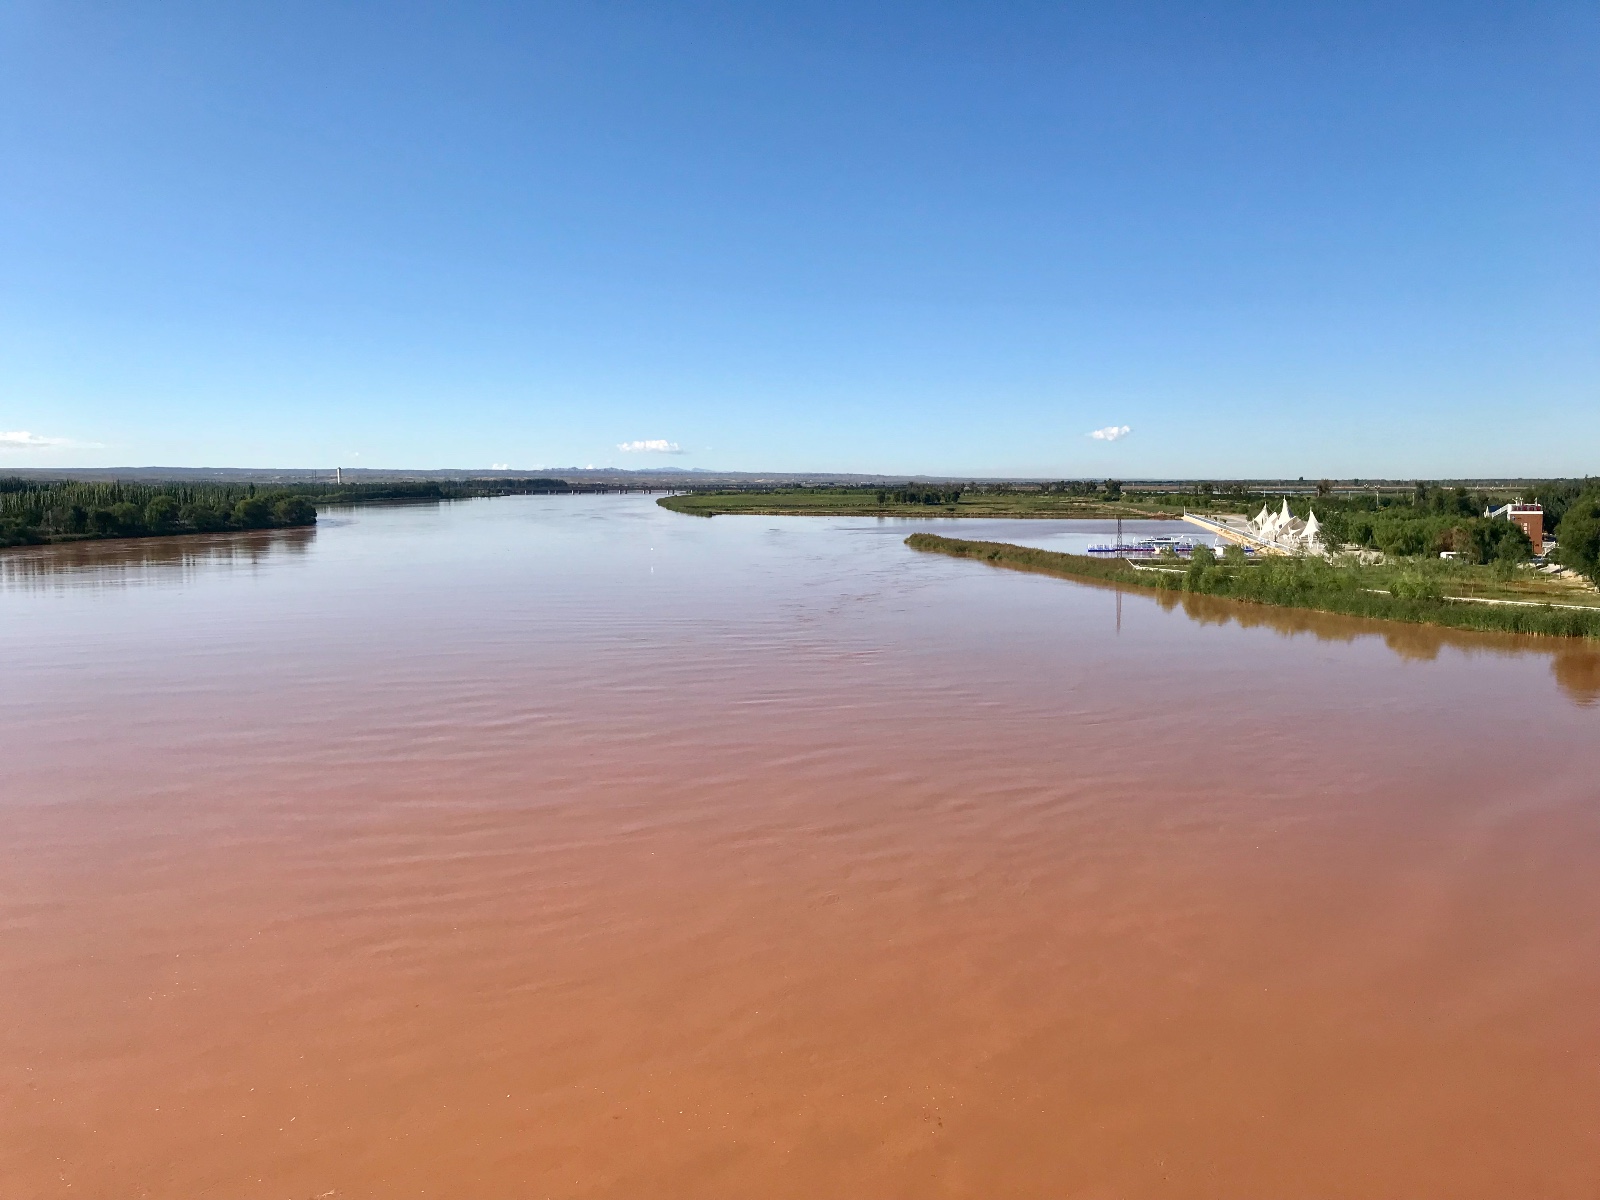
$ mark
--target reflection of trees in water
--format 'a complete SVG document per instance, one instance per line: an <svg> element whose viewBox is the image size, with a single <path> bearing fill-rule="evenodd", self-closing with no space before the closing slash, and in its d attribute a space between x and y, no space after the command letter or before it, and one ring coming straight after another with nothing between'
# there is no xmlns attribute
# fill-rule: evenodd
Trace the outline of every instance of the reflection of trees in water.
<svg viewBox="0 0 1600 1200"><path fill-rule="evenodd" d="M1158 601L1169 610L1181 606L1186 615L1201 624L1224 625L1235 623L1244 628L1266 627L1288 636L1309 633L1321 640L1352 641L1359 636L1372 634L1373 630L1352 619L1303 609L1293 609L1246 603L1203 594L1175 592L1157 593Z"/></svg>
<svg viewBox="0 0 1600 1200"><path fill-rule="evenodd" d="M1380 637L1391 651L1407 661L1433 661L1446 646L1470 655L1491 654L1509 657L1531 654L1550 655L1552 672L1559 687L1577 703L1587 706L1600 703L1600 648L1586 642L1578 644L1566 639L1538 638L1520 635L1461 631L1432 626L1385 622L1305 610L1253 604L1207 595L1176 592L1157 592L1153 598L1168 612L1180 607L1189 618L1204 625L1236 624L1246 629L1266 627L1284 636L1310 635L1322 641L1352 642L1363 637Z"/></svg>
<svg viewBox="0 0 1600 1200"><path fill-rule="evenodd" d="M88 541L0 551L0 586L28 588L71 587L115 587L178 581L203 570L257 567L270 559L303 556L316 536L315 527L208 535Z"/></svg>
<svg viewBox="0 0 1600 1200"><path fill-rule="evenodd" d="M1600 703L1600 653L1587 650L1570 650L1557 653L1552 664L1552 670L1560 686L1581 705L1590 706Z"/></svg>

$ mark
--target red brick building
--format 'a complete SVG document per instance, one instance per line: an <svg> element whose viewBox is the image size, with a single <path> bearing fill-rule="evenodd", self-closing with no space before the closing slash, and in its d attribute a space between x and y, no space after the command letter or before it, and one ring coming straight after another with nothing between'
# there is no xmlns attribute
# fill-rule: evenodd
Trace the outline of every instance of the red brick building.
<svg viewBox="0 0 1600 1200"><path fill-rule="evenodd" d="M1542 506L1536 503L1530 504L1514 502L1490 511L1487 515L1492 518L1504 517L1522 529L1531 541L1534 555L1542 555L1544 551L1542 520Z"/></svg>

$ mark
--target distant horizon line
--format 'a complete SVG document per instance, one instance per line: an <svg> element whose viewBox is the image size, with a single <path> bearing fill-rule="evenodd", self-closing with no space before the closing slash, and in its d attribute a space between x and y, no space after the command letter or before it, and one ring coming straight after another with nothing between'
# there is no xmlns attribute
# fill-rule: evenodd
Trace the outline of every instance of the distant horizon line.
<svg viewBox="0 0 1600 1200"><path fill-rule="evenodd" d="M709 482L717 479L798 483L840 481L883 482L901 480L984 483L1031 483L1115 481L1125 484L1192 484L1316 486L1324 482L1340 488L1439 486L1504 486L1553 480L1589 480L1591 475L1405 476L1284 476L1206 475L1029 474L1015 475L944 472L759 471L677 467L638 467L412 468L354 466L290 467L148 466L74 467L0 466L0 477L38 479L95 477L188 478L199 476L269 479L313 479L335 475L447 480L579 476L583 477L626 476L639 479L694 476Z"/></svg>

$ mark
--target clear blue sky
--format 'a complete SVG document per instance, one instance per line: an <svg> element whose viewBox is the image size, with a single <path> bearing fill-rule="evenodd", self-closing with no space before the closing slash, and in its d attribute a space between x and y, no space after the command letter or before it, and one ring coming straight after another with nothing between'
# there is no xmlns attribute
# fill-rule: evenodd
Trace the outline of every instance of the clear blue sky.
<svg viewBox="0 0 1600 1200"><path fill-rule="evenodd" d="M1600 4L1584 3L736 4L62 3L0 0L0 464L463 467L594 465L1048 475L1389 476L1600 472Z"/></svg>

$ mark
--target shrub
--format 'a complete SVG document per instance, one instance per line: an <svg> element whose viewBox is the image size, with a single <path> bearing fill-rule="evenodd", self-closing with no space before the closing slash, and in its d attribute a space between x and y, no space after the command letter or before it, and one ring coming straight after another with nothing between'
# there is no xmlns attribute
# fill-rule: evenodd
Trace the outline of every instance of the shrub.
<svg viewBox="0 0 1600 1200"><path fill-rule="evenodd" d="M228 520L225 512L204 504L192 504L182 509L181 519L199 532L217 532L227 528Z"/></svg>
<svg viewBox="0 0 1600 1200"><path fill-rule="evenodd" d="M1600 493L1591 493L1573 504L1561 521L1557 531L1558 554L1562 564L1585 575L1600 584Z"/></svg>
<svg viewBox="0 0 1600 1200"><path fill-rule="evenodd" d="M1396 598L1409 600L1442 601L1443 593L1437 581L1419 571L1407 571L1394 578L1390 591Z"/></svg>
<svg viewBox="0 0 1600 1200"><path fill-rule="evenodd" d="M299 526L315 523L317 515L315 507L303 497L292 496L278 501L273 507L273 515L278 524L292 526Z"/></svg>
<svg viewBox="0 0 1600 1200"><path fill-rule="evenodd" d="M112 506L109 511L114 521L116 531L126 534L134 534L143 531L143 510L137 505L128 501L123 501Z"/></svg>
<svg viewBox="0 0 1600 1200"><path fill-rule="evenodd" d="M159 495L150 500L144 509L143 518L145 526L152 532L161 533L169 532L175 524L178 516L179 506L171 496Z"/></svg>
<svg viewBox="0 0 1600 1200"><path fill-rule="evenodd" d="M8 546L38 544L46 540L37 528L14 521L0 522L0 546Z"/></svg>
<svg viewBox="0 0 1600 1200"><path fill-rule="evenodd" d="M254 496L239 500L235 506L232 515L232 522L241 529L258 529L270 527L272 520L272 512L271 503L265 498Z"/></svg>

